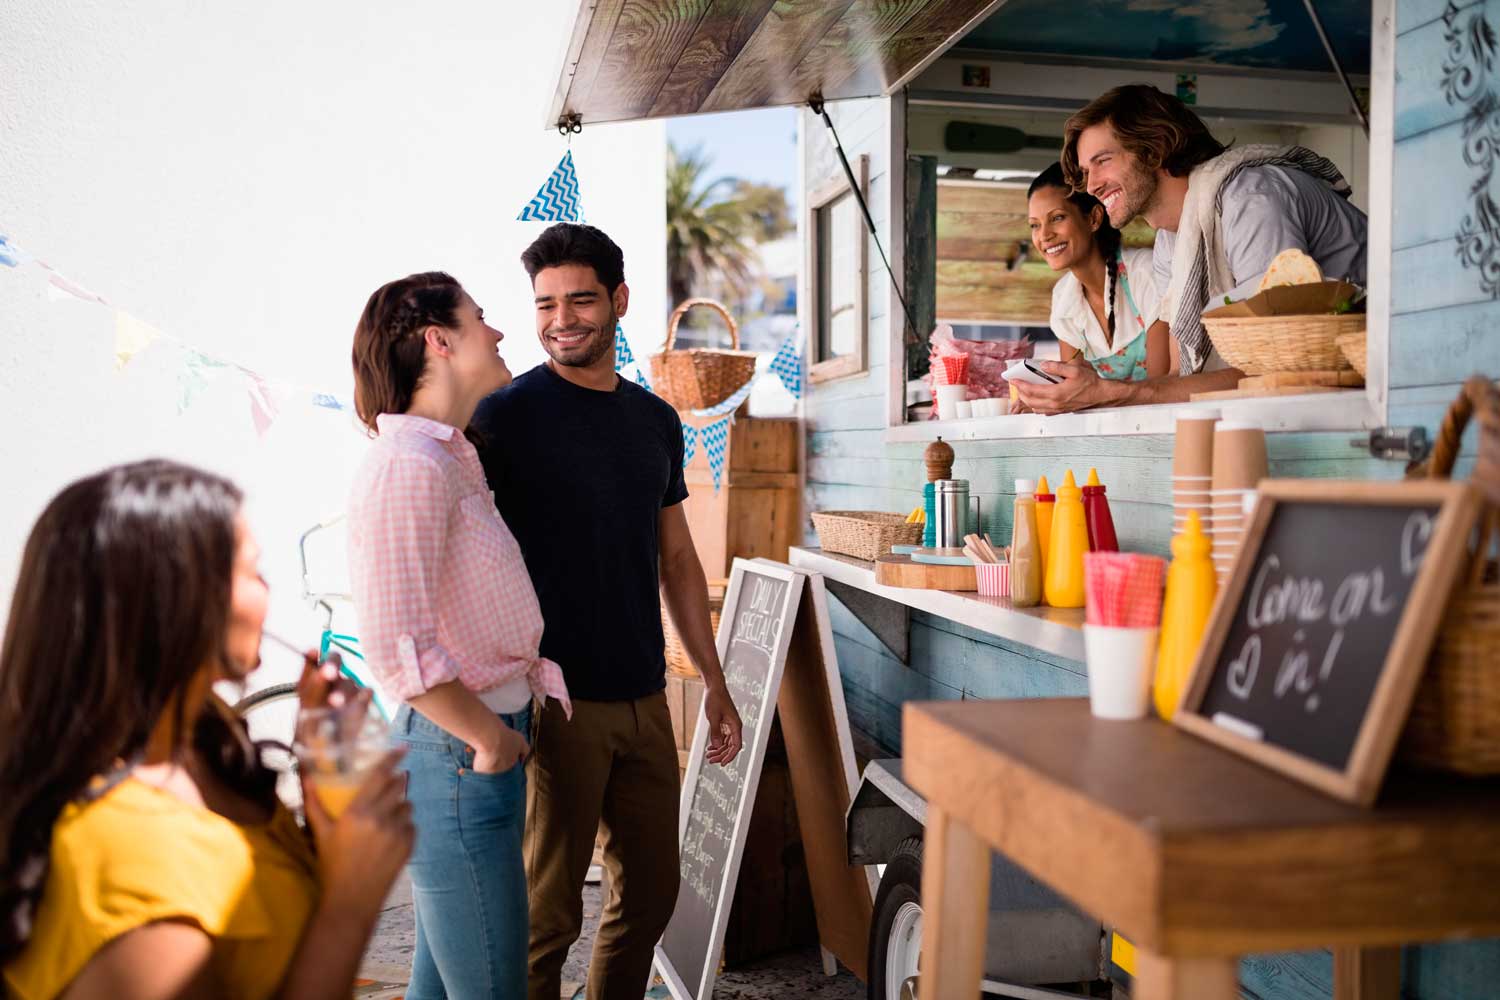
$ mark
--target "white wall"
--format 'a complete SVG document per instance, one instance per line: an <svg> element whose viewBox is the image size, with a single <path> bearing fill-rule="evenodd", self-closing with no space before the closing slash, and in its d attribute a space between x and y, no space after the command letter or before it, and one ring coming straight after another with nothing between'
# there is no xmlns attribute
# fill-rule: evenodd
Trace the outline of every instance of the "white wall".
<svg viewBox="0 0 1500 1000"><path fill-rule="evenodd" d="M130 313L209 353L228 356L274 379L350 393L349 345L358 310L378 284L416 270L445 269L459 278L509 338L502 349L517 372L541 360L519 253L544 225L513 221L559 159L566 144L542 125L575 3L293 1L8 0L0 15L0 232ZM314 643L317 619L299 602L295 542L302 529L342 506L364 443L351 418L290 399L264 441L257 439L238 377L222 377L180 418L177 413L179 354L159 345L113 374L113 313L104 307L48 299L34 275L0 268L0 609L7 607L25 537L42 506L67 482L111 463L164 454L223 471L246 487L273 594L270 628ZM593 128L572 140L587 220L611 233L625 250L635 320L624 323L641 358L662 338L665 307L663 132L660 123ZM265 675L287 672L288 660L267 647Z"/></svg>

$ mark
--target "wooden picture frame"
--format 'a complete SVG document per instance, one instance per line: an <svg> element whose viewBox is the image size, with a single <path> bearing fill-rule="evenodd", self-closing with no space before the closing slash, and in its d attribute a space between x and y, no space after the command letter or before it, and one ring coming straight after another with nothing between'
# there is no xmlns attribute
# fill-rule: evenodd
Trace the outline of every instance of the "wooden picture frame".
<svg viewBox="0 0 1500 1000"><path fill-rule="evenodd" d="M1467 483L1440 481L1391 483L1303 480L1265 480L1260 483L1258 499L1230 576L1217 595L1192 673L1172 721L1182 728L1345 801L1368 806L1374 802L1398 740L1448 600L1467 563L1471 534L1479 508L1478 496ZM1201 712L1258 561L1258 556L1278 508L1299 503L1389 507L1422 506L1436 508L1429 541L1401 614L1343 770L1280 746L1244 735L1216 722Z"/></svg>
<svg viewBox="0 0 1500 1000"><path fill-rule="evenodd" d="M820 257L824 250L819 235L819 215L842 196L854 194L847 178L842 176L810 193L804 213L805 273L807 277L808 314L811 327L808 343L809 364L807 377L812 384L863 374L866 370L869 332L869 281L868 236L863 215L857 206L850 224L855 242L858 271L855 293L855 320L857 333L853 353L825 358L822 353L823 344ZM863 198L868 194L869 155L860 155L851 165Z"/></svg>

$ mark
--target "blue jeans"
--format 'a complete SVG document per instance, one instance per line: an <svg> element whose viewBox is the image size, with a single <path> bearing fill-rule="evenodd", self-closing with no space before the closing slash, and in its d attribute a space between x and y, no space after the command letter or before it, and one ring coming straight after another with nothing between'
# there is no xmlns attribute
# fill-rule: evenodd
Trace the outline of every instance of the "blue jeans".
<svg viewBox="0 0 1500 1000"><path fill-rule="evenodd" d="M408 747L401 766L409 774L408 797L412 804L417 836L409 867L414 899L415 945L407 1000L469 1000L524 997L527 983L528 897L521 847L525 813L525 774L522 765L497 774L474 773L473 754L462 741L404 704L397 713L393 728L394 738ZM532 710L529 705L519 712L499 716L506 724L528 737Z"/></svg>

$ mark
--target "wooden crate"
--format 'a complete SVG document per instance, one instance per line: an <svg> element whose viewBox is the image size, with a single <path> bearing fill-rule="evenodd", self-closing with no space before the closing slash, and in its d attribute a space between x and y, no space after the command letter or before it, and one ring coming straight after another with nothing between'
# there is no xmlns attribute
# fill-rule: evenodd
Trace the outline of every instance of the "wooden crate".
<svg viewBox="0 0 1500 1000"><path fill-rule="evenodd" d="M732 425L720 487L716 493L711 469L702 442L684 472L690 495L684 507L695 546L708 579L729 577L734 557L787 560L789 547L801 541L798 452L801 422L794 418L763 418L739 417Z"/></svg>

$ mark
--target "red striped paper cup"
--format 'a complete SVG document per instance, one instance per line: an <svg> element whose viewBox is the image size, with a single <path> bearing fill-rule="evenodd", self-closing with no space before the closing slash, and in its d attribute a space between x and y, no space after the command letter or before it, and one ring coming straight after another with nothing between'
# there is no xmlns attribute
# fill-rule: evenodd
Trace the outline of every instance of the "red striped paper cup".
<svg viewBox="0 0 1500 1000"><path fill-rule="evenodd" d="M1003 561L996 563L975 563L979 593L984 596L1009 598L1010 594L1010 567L1008 562Z"/></svg>

